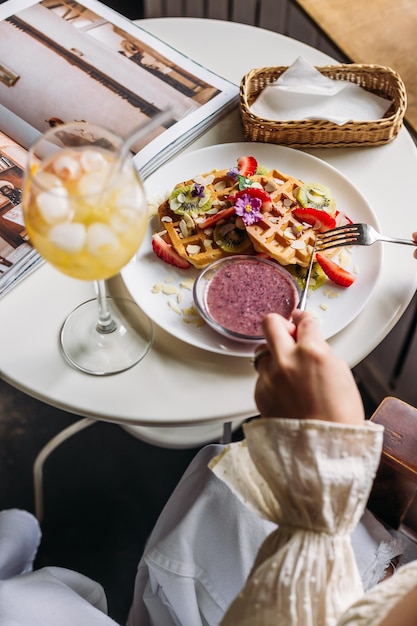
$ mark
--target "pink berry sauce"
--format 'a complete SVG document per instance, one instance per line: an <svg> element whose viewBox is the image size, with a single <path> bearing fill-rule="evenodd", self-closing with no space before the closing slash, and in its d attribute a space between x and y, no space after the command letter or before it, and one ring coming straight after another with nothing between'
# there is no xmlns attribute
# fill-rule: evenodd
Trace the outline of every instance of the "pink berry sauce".
<svg viewBox="0 0 417 626"><path fill-rule="evenodd" d="M207 289L206 299L207 309L210 316L216 323L237 334L252 337L262 337L262 320L266 314L273 312L278 313L288 319L298 302L299 297L298 290L292 278L286 271L273 262L250 257L241 258L235 257L229 261L222 264L212 278Z"/></svg>

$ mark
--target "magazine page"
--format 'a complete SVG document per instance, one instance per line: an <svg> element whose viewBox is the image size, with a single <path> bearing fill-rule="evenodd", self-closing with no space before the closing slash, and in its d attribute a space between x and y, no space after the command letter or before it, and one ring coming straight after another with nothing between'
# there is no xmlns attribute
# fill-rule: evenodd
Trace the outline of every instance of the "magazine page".
<svg viewBox="0 0 417 626"><path fill-rule="evenodd" d="M123 137L127 137L137 127L150 121L160 112L169 109L171 114L164 124L155 129L145 145L133 145L134 162L143 178L188 145L238 103L239 87L202 67L97 0L62 0L8 0L0 5L0 102L10 115L1 116L2 130L13 137L16 119L22 120L20 142L28 148L35 133L66 122L84 120L109 127Z"/></svg>
<svg viewBox="0 0 417 626"><path fill-rule="evenodd" d="M0 132L0 297L4 294L25 275L35 268L42 260L30 243L25 228L21 204L22 200L23 180L27 154L23 148L4 133Z"/></svg>

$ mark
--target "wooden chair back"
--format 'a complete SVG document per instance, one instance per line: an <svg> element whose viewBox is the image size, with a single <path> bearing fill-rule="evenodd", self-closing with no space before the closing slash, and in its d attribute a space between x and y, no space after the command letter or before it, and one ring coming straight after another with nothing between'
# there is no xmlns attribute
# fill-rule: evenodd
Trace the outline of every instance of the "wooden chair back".
<svg viewBox="0 0 417 626"><path fill-rule="evenodd" d="M417 536L417 409L397 398L387 397L381 403L370 418L375 423L381 424L385 427L383 450L380 464L369 500L368 507L374 515L391 528L401 530L415 540Z"/></svg>

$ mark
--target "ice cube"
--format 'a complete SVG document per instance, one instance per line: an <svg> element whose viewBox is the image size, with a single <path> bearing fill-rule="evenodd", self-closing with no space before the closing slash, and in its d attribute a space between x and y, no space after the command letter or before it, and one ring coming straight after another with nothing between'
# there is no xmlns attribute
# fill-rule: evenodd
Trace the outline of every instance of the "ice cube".
<svg viewBox="0 0 417 626"><path fill-rule="evenodd" d="M118 208L128 207L137 211L143 209L145 205L145 197L140 188L135 185L130 185L123 188L118 194L115 201L115 206Z"/></svg>
<svg viewBox="0 0 417 626"><path fill-rule="evenodd" d="M52 164L52 168L55 173L59 177L64 180L71 180L76 179L80 176L81 172L81 167L79 162L77 158L70 153L65 151L53 159Z"/></svg>
<svg viewBox="0 0 417 626"><path fill-rule="evenodd" d="M108 162L102 153L96 150L88 149L81 153L80 162L82 167L85 172L89 173L99 171L104 169L108 167Z"/></svg>
<svg viewBox="0 0 417 626"><path fill-rule="evenodd" d="M54 174L50 172L40 170L35 174L34 179L34 184L44 190L48 190L52 188L58 187L62 187L62 182L59 177Z"/></svg>
<svg viewBox="0 0 417 626"><path fill-rule="evenodd" d="M65 221L70 220L72 213L71 206L67 191L64 187L54 187L53 191L41 192L37 195L36 200L40 214L47 224L54 224Z"/></svg>
<svg viewBox="0 0 417 626"><path fill-rule="evenodd" d="M95 222L88 227L87 234L87 248L89 253L93 256L100 256L104 254L110 254L116 251L119 246L119 242L118 238L108 225L100 222Z"/></svg>
<svg viewBox="0 0 417 626"><path fill-rule="evenodd" d="M88 200L88 196L92 196L91 202L96 202L97 200L96 195L101 193L105 189L107 181L107 176L106 171L99 171L101 172L96 172L85 174L79 179L78 184L78 190L81 195L87 196L86 200Z"/></svg>
<svg viewBox="0 0 417 626"><path fill-rule="evenodd" d="M86 229L84 225L80 223L64 223L54 226L49 232L49 238L52 243L63 251L71 253L77 253L83 248L86 238Z"/></svg>

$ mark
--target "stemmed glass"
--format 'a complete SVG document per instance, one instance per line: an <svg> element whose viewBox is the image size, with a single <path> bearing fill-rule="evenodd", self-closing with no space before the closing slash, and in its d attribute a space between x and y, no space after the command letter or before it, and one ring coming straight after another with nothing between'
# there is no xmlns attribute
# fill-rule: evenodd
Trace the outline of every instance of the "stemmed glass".
<svg viewBox="0 0 417 626"><path fill-rule="evenodd" d="M60 337L62 351L67 360L75 367L90 374L100 375L113 374L130 368L146 355L151 345L153 334L152 324L131 299L109 298L106 294L105 280L114 276L129 262L141 244L147 227L148 211L144 188L123 139L104 127L84 122L75 122L51 128L36 141L30 149L23 196L23 210L25 223L31 242L44 259L66 275L95 283L97 297L80 305L67 317L62 327Z"/></svg>

